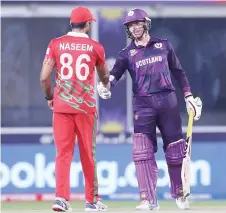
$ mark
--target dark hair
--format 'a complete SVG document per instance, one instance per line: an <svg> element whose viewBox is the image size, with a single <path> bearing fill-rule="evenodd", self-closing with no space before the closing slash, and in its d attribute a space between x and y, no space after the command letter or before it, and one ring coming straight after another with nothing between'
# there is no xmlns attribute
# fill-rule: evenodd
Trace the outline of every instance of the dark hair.
<svg viewBox="0 0 226 213"><path fill-rule="evenodd" d="M79 23L71 23L71 28L73 29L74 28L83 29L85 26L87 22L83 22Z"/></svg>

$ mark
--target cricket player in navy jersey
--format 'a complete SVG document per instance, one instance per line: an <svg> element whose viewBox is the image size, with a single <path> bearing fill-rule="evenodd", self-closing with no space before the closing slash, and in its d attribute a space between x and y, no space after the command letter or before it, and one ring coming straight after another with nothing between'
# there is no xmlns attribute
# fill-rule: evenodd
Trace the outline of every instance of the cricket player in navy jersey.
<svg viewBox="0 0 226 213"><path fill-rule="evenodd" d="M171 80L171 74L177 81L184 94L186 105L188 111L192 110L194 113L194 120L198 120L201 116L202 104L200 98L193 98L188 80L170 42L166 39L152 37L150 33L151 21L146 12L140 9L135 9L128 12L124 23L127 35L132 40L129 46L120 51L110 75L111 86L113 88L127 69L132 79L133 89L134 132L133 137L133 160L135 164L141 203L135 208L139 210L157 210L160 208L156 196L156 188L158 176L158 170L155 158L155 153L157 149L156 126L160 130L164 143L163 148L168 168L170 180L171 195L174 198L179 209L188 209L189 205L187 197L183 196L183 189L181 177L182 162L184 157L185 149L185 141L182 134L182 126L175 89ZM99 96L104 99L111 98L111 92L105 90L101 82L97 86Z"/></svg>

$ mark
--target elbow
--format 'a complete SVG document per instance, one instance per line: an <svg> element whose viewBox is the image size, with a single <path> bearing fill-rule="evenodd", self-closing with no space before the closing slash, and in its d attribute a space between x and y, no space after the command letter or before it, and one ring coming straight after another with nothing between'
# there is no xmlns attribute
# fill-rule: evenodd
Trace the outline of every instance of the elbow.
<svg viewBox="0 0 226 213"><path fill-rule="evenodd" d="M44 76L42 72L40 75L40 82L43 82L47 80L47 77L45 75Z"/></svg>
<svg viewBox="0 0 226 213"><path fill-rule="evenodd" d="M40 79L40 84L41 88L44 88L46 84L46 80L42 79Z"/></svg>
<svg viewBox="0 0 226 213"><path fill-rule="evenodd" d="M48 86L50 83L50 79L49 78L41 77L40 80L40 84L42 88L47 87L48 87Z"/></svg>
<svg viewBox="0 0 226 213"><path fill-rule="evenodd" d="M40 82L41 84L45 82L47 80L44 78L40 78Z"/></svg>
<svg viewBox="0 0 226 213"><path fill-rule="evenodd" d="M40 82L44 82L42 83L49 81L50 79L50 77L46 75L42 75L41 73L40 78Z"/></svg>
<svg viewBox="0 0 226 213"><path fill-rule="evenodd" d="M44 84L45 86L47 83L47 79L43 78L40 78L40 84L42 88Z"/></svg>

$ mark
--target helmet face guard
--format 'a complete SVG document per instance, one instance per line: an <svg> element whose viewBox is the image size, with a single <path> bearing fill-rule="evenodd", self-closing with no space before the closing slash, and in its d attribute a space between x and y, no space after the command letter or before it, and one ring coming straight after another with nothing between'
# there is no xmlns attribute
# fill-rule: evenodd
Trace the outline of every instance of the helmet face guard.
<svg viewBox="0 0 226 213"><path fill-rule="evenodd" d="M151 28L151 20L148 16L148 14L144 11L140 9L136 9L129 11L126 16L124 23L123 23L125 27L125 31L126 31L128 37L132 39L134 39L134 37L130 31L129 28L129 24L133 22L137 22L142 21L146 23L143 27L144 27L144 33L145 31L149 32Z"/></svg>

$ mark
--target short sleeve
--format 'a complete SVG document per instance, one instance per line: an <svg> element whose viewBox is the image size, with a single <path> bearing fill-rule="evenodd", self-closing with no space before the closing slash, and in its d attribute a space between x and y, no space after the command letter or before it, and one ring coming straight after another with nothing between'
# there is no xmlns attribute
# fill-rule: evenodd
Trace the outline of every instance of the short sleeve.
<svg viewBox="0 0 226 213"><path fill-rule="evenodd" d="M105 64L105 51L103 46L101 45L99 45L97 49L97 57L96 66L100 66Z"/></svg>
<svg viewBox="0 0 226 213"><path fill-rule="evenodd" d="M54 49L54 42L55 41L51 40L47 48L45 56L44 61L43 63L47 63L53 66L55 66L55 62Z"/></svg>

